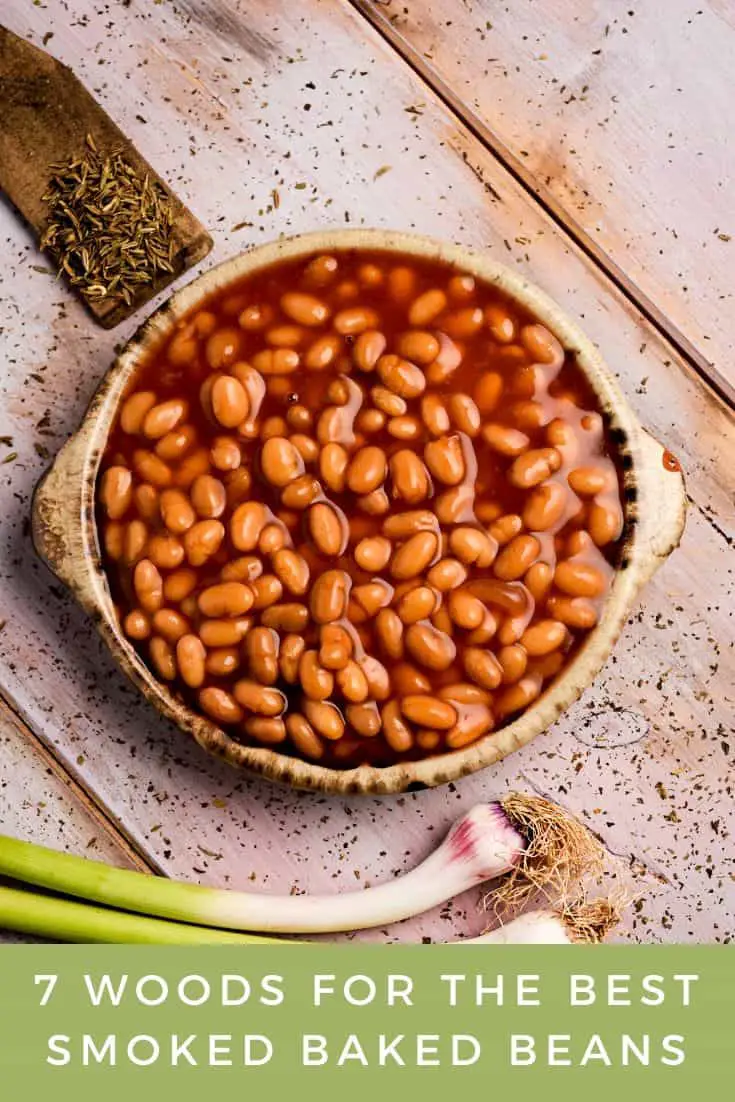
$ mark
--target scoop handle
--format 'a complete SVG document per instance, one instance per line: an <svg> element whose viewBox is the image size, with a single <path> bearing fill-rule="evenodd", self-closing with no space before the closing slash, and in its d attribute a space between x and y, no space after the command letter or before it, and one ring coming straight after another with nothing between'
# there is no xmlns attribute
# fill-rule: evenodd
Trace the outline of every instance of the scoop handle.
<svg viewBox="0 0 735 1102"><path fill-rule="evenodd" d="M642 547L648 552L642 580L647 581L679 544L685 527L687 503L684 476L678 461L658 440L645 430L642 430L640 442L642 457L639 485L644 492L639 493L638 506L640 519Z"/></svg>

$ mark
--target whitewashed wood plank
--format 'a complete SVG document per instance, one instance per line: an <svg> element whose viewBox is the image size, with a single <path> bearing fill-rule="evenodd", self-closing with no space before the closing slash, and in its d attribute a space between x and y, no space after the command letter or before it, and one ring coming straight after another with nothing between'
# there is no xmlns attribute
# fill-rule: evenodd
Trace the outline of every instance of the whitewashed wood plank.
<svg viewBox="0 0 735 1102"><path fill-rule="evenodd" d="M493 771L435 791L395 798L348 801L291 792L240 776L208 760L177 731L160 720L121 677L84 617L33 556L26 528L31 490L46 462L76 425L113 348L131 327L107 335L94 328L61 286L32 269L39 261L10 211L0 212L7 262L0 274L4 376L0 434L13 440L0 454L18 457L0 468L0 508L5 519L0 540L0 684L56 753L168 873L184 878L270 890L345 889L392 875L422 857L459 812L510 787L531 786L555 796L587 818L622 854L635 853L656 891L646 899L632 936L652 940L720 937L717 915L697 907L712 886L710 858L720 893L725 890L720 837L706 827L713 809L725 820L721 789L727 766L722 743L731 737L732 632L733 510L733 422L622 299L351 9L335 3L211 3L183 0L175 7L135 3L117 12L114 24L76 0L62 16L12 0L5 18L14 29L42 38L90 84L120 124L215 233L214 261L261 239L331 224L371 224L414 229L468 242L528 272L584 323L603 349L644 420L682 457L696 504L684 547L654 582L598 686L555 729ZM442 938L483 926L473 898L401 927L396 936ZM620 707L652 731L637 743L598 750L581 741L619 724ZM671 794L664 802L654 790L660 780ZM703 849L698 869L689 859L694 847ZM715 670L711 637L723 650Z"/></svg>
<svg viewBox="0 0 735 1102"><path fill-rule="evenodd" d="M510 5L486 0L358 0L393 27L416 52L483 121L540 188L601 248L731 384L735 383L732 273L735 269L732 182L735 172L735 147L729 109L733 93L731 69L735 43L735 8L726 0L638 0L634 5L607 0L583 7L571 0L516 0Z"/></svg>

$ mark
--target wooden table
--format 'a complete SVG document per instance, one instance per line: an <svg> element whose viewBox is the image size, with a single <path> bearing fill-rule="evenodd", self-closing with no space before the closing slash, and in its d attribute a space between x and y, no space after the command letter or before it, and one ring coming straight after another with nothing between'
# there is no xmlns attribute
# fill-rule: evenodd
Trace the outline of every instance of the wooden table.
<svg viewBox="0 0 735 1102"><path fill-rule="evenodd" d="M680 457L688 476L689 520L682 546L655 578L596 685L546 734L496 768L451 786L399 798L340 800L276 788L216 765L156 715L120 675L90 624L32 553L28 521L32 487L82 414L114 351L135 325L101 332L50 273L13 211L0 205L0 516L0 822L7 833L190 880L270 891L345 890L387 878L417 862L462 810L514 787L546 793L582 816L646 891L630 916L624 935L640 941L722 941L732 932L732 790L735 546L735 424L724 398L732 397L733 150L725 90L735 34L731 5L718 0L672 0L663 25L654 0L624 6L602 0L584 20L570 2L521 0L505 7L486 0L300 0L186 0L157 5L138 0L98 10L80 0L42 6L6 0L3 21L68 62L212 232L216 246L207 264L278 235L343 224L415 229L468 243L526 272L578 318L601 348L645 424ZM482 928L474 894L390 932L390 937L443 939Z"/></svg>

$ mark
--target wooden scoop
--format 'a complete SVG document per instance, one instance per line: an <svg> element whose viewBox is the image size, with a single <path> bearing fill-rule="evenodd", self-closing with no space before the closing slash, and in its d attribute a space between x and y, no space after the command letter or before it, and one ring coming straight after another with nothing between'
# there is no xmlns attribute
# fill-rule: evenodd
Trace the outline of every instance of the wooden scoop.
<svg viewBox="0 0 735 1102"><path fill-rule="evenodd" d="M84 156L89 135L100 153L118 150L139 176L158 182L171 206L172 273L159 273L154 282L137 284L132 303L108 296L95 299L80 296L96 320L107 329L117 325L210 251L213 241L203 226L164 183L66 65L0 26L0 186L41 239L47 225L49 209L43 198L53 175L51 167Z"/></svg>

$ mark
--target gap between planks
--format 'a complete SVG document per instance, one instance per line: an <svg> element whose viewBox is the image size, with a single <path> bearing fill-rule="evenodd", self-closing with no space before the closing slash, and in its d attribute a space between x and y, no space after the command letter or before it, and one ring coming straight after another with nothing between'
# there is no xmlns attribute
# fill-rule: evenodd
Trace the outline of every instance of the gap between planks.
<svg viewBox="0 0 735 1102"><path fill-rule="evenodd" d="M114 845L121 850L134 869L151 874L166 875L156 862L143 852L120 824L111 817L107 809L70 773L62 762L48 746L39 737L17 711L4 692L0 689L0 712L32 748L34 755L41 765L50 770L70 794Z"/></svg>
<svg viewBox="0 0 735 1102"><path fill-rule="evenodd" d="M533 198L560 229L564 231L586 255L674 349L726 406L735 411L735 387L699 350L606 252L589 235L548 188L538 182L534 176L497 136L484 119L455 92L431 65L396 28L388 17L380 10L381 0L347 0L348 4L370 24L373 28L474 136Z"/></svg>

